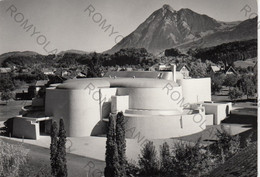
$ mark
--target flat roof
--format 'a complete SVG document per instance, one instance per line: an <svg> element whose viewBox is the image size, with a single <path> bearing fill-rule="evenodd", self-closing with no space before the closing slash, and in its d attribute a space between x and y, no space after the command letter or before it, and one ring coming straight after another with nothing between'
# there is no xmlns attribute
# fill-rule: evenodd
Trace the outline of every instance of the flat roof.
<svg viewBox="0 0 260 177"><path fill-rule="evenodd" d="M106 77L102 78L94 78L74 79L68 80L64 83L57 86L56 88L59 89L72 89L83 90L87 88L107 88L113 87L134 88L162 88L169 84L173 87L179 87L179 86L176 82L169 80L162 79L144 78L109 78Z"/></svg>

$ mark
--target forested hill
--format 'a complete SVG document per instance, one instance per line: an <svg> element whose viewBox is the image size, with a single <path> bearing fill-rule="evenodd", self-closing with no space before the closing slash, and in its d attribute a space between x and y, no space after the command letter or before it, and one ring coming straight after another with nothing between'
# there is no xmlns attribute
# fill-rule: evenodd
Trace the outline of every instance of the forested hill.
<svg viewBox="0 0 260 177"><path fill-rule="evenodd" d="M245 60L249 58L257 57L257 42L256 38L251 40L243 41L232 42L223 44L213 47L198 49L197 50L192 52L192 55L197 58L200 58L202 61L209 60L215 63L219 61L223 61L225 64L229 64L230 66L234 62L238 60Z"/></svg>

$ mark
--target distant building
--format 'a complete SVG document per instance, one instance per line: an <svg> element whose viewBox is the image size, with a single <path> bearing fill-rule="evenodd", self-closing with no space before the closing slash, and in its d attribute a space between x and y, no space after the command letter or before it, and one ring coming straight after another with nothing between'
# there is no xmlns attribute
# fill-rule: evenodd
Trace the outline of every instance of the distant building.
<svg viewBox="0 0 260 177"><path fill-rule="evenodd" d="M237 75L239 74L237 72L231 65L225 72L226 75L232 74Z"/></svg>
<svg viewBox="0 0 260 177"><path fill-rule="evenodd" d="M41 71L44 73L42 74L49 75L54 75L54 70L46 68L43 68Z"/></svg>
<svg viewBox="0 0 260 177"><path fill-rule="evenodd" d="M156 71L155 67L152 66L148 68L148 71Z"/></svg>
<svg viewBox="0 0 260 177"><path fill-rule="evenodd" d="M124 68L118 67L116 71L124 71Z"/></svg>
<svg viewBox="0 0 260 177"><path fill-rule="evenodd" d="M70 75L71 71L68 69L64 69L60 68L58 69L53 73L56 75L62 77Z"/></svg>
<svg viewBox="0 0 260 177"><path fill-rule="evenodd" d="M8 73L12 71L12 69L8 67L1 67L0 69L0 73L4 74L2 73Z"/></svg>
<svg viewBox="0 0 260 177"><path fill-rule="evenodd" d="M166 65L164 64L159 64L158 69L159 71L166 70L168 69Z"/></svg>
<svg viewBox="0 0 260 177"><path fill-rule="evenodd" d="M79 74L78 72L76 78L86 78L87 76L87 74L83 72L79 72ZM102 74L101 73L101 75L102 75Z"/></svg>
<svg viewBox="0 0 260 177"><path fill-rule="evenodd" d="M176 72L180 72L183 76L185 78L189 77L190 68L186 65L185 64L181 64L177 66L176 71Z"/></svg>
<svg viewBox="0 0 260 177"><path fill-rule="evenodd" d="M133 68L129 67L125 68L126 71L133 71Z"/></svg>
<svg viewBox="0 0 260 177"><path fill-rule="evenodd" d="M211 71L211 72L216 73L221 71L221 68L217 66L213 65L210 67Z"/></svg>
<svg viewBox="0 0 260 177"><path fill-rule="evenodd" d="M30 71L30 70L26 68L24 68L20 69L20 72L23 73L29 73Z"/></svg>
<svg viewBox="0 0 260 177"><path fill-rule="evenodd" d="M49 80L38 80L37 82L36 80L35 86L38 87L43 87L47 84Z"/></svg>

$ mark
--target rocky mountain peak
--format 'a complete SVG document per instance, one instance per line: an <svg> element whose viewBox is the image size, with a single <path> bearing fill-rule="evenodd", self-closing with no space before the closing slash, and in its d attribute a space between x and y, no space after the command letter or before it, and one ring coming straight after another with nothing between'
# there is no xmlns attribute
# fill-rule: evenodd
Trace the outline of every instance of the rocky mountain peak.
<svg viewBox="0 0 260 177"><path fill-rule="evenodd" d="M176 13L176 9L175 11L170 5L166 4L165 4L162 6L162 10L165 11L169 11L173 13Z"/></svg>

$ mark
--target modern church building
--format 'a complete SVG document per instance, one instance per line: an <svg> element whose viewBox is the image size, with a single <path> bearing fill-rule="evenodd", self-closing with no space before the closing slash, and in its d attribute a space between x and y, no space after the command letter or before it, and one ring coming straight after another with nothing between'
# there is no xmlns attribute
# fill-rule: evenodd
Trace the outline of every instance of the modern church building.
<svg viewBox="0 0 260 177"><path fill-rule="evenodd" d="M115 71L106 73L104 77L98 78L72 79L58 85L54 85L46 89L44 117L38 118L18 117L14 119L13 135L17 136L37 139L42 125L44 125L46 130L51 120L55 120L64 119L67 135L72 137L95 136L101 135L106 133L106 124L110 114L115 116L117 112L123 111L125 118L125 122L126 130L133 128L143 136L149 139L166 138L183 136L193 134L201 131L205 129L207 125L219 124L229 113L231 108L231 103L211 103L211 82L210 78L191 78L176 71L176 66L172 64L169 71ZM14 121L26 121L27 130L23 130L16 125ZM126 137L131 138L130 132L126 131Z"/></svg>

